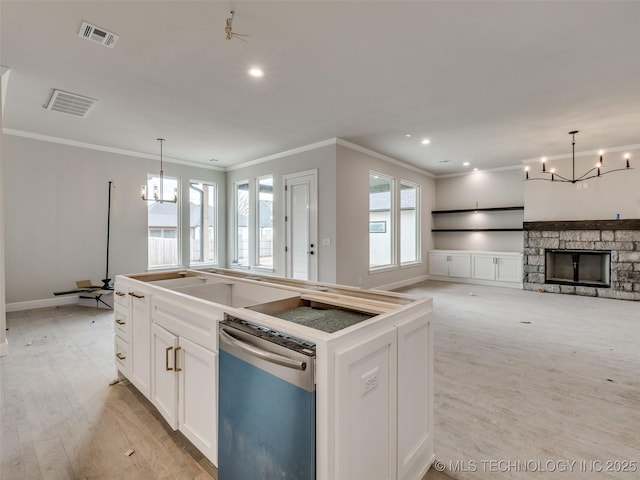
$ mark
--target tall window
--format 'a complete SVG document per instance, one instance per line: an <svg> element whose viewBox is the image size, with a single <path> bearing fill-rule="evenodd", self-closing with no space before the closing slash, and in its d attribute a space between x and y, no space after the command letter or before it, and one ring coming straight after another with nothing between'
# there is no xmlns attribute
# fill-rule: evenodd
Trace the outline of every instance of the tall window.
<svg viewBox="0 0 640 480"><path fill-rule="evenodd" d="M273 268L273 176L262 177L257 179L258 202L257 209L257 266Z"/></svg>
<svg viewBox="0 0 640 480"><path fill-rule="evenodd" d="M419 261L419 205L419 186L402 180L400 183L400 260L402 264L407 263L411 263Z"/></svg>
<svg viewBox="0 0 640 480"><path fill-rule="evenodd" d="M237 266L249 266L249 181L242 181L234 184L235 219L234 224L235 229L234 248L235 257L232 263Z"/></svg>
<svg viewBox="0 0 640 480"><path fill-rule="evenodd" d="M392 178L371 172L369 178L369 243L370 269L374 269L394 265L394 240L395 236L394 219L394 182Z"/></svg>
<svg viewBox="0 0 640 480"><path fill-rule="evenodd" d="M216 212L215 208L217 202L215 185L196 182L190 182L190 265L207 264L217 264Z"/></svg>
<svg viewBox="0 0 640 480"><path fill-rule="evenodd" d="M179 251L178 217L179 213L178 204L170 202L148 202L148 267L153 268L169 266L175 266L180 264ZM174 192L178 187L178 179L164 177L163 192ZM147 192L153 192L159 186L160 178L156 175L148 175L147 186Z"/></svg>

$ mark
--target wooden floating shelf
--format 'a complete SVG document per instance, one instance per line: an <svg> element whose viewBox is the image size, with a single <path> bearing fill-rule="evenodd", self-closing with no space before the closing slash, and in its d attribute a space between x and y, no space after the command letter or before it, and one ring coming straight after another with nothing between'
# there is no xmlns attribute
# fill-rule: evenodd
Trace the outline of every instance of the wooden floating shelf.
<svg viewBox="0 0 640 480"><path fill-rule="evenodd" d="M431 232L520 232L524 230L523 228L473 228L469 229L432 229Z"/></svg>
<svg viewBox="0 0 640 480"><path fill-rule="evenodd" d="M463 209L445 210L437 210L430 212L433 214L448 214L461 213L476 212L499 211L507 211L524 210L524 206L508 206L506 207L500 207L478 208Z"/></svg>

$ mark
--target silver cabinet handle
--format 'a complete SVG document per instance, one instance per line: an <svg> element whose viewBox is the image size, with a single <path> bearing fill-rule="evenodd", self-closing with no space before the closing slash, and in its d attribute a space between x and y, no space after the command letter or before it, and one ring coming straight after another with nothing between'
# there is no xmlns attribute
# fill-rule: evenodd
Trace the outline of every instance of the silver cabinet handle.
<svg viewBox="0 0 640 480"><path fill-rule="evenodd" d="M115 295L122 297L126 295L125 292L119 291L114 292L117 294Z"/></svg>
<svg viewBox="0 0 640 480"><path fill-rule="evenodd" d="M119 325L124 325L127 323L125 322L120 319L116 319L116 323Z"/></svg>
<svg viewBox="0 0 640 480"><path fill-rule="evenodd" d="M220 330L220 335L226 342L250 353L260 358L275 364L303 371L306 369L306 362L295 360L287 357L263 350L250 344L246 343L235 337L227 331L223 329Z"/></svg>
<svg viewBox="0 0 640 480"><path fill-rule="evenodd" d="M144 295L138 294L134 292L129 292L129 295L139 299L143 299L144 297Z"/></svg>
<svg viewBox="0 0 640 480"><path fill-rule="evenodd" d="M116 356L119 360L124 360L126 359L126 355L125 357L122 353L117 353Z"/></svg>

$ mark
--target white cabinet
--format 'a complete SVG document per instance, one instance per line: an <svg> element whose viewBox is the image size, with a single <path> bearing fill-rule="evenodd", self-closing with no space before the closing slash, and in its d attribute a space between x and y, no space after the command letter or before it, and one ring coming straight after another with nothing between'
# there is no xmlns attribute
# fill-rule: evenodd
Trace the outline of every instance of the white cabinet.
<svg viewBox="0 0 640 480"><path fill-rule="evenodd" d="M217 354L185 338L177 336L154 323L152 329L152 376L150 400L173 429L181 431L212 463L217 464Z"/></svg>
<svg viewBox="0 0 640 480"><path fill-rule="evenodd" d="M131 361L129 379L136 387L140 392L149 397L150 388L151 368L150 348L151 334L150 295L146 292L137 289L128 292L131 299L130 315L131 329Z"/></svg>
<svg viewBox="0 0 640 480"><path fill-rule="evenodd" d="M369 479L377 478L396 479L396 428L395 430L397 353L396 329L392 328L369 338L364 339L361 343L336 353L336 381L337 393L335 454L337 458L335 479Z"/></svg>
<svg viewBox="0 0 640 480"><path fill-rule="evenodd" d="M485 280L503 282L522 282L522 257L518 255L494 254L496 255L478 254L472 254L472 278L480 280Z"/></svg>
<svg viewBox="0 0 640 480"><path fill-rule="evenodd" d="M173 429L179 429L215 466L217 463L217 323L224 315L221 310L211 306L196 306L167 297L154 296L152 304L152 333L151 350L152 368L150 400Z"/></svg>
<svg viewBox="0 0 640 480"><path fill-rule="evenodd" d="M422 477L424 465L429 464L433 453L433 375L433 341L430 320L424 315L399 324L397 328L397 345L398 364L397 387L398 391L397 410L397 468L399 480L413 480Z"/></svg>
<svg viewBox="0 0 640 480"><path fill-rule="evenodd" d="M336 472L331 478L342 479L378 478L404 480L414 480L424 475L424 467L433 460L433 418L432 414L433 388L431 324L427 315L421 315L402 322L394 328L384 330L362 339L356 344L337 351L335 355L336 375L336 394L335 442Z"/></svg>
<svg viewBox="0 0 640 480"><path fill-rule="evenodd" d="M433 279L457 281L467 283L473 283L521 288L522 284L522 267L523 258L521 253L515 252L470 251L462 250L435 250L428 253L429 263L429 274Z"/></svg>
<svg viewBox="0 0 640 480"><path fill-rule="evenodd" d="M429 273L434 276L451 277L466 278L470 277L471 271L471 266L470 255L465 253L437 252L431 252L428 254L429 264Z"/></svg>

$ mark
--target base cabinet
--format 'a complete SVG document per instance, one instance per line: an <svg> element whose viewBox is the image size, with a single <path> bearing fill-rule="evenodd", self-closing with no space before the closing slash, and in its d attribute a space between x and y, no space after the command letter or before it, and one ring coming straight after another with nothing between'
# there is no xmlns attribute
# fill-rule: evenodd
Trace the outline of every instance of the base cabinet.
<svg viewBox="0 0 640 480"><path fill-rule="evenodd" d="M470 256L468 254L446 253L432 253L434 252L428 254L429 262L429 271L431 275L447 277L464 278L469 277L471 272Z"/></svg>
<svg viewBox="0 0 640 480"><path fill-rule="evenodd" d="M522 282L522 269L521 265L522 259L520 256L490 255L473 254L472 257L472 278L476 279L485 280L507 282Z"/></svg>
<svg viewBox="0 0 640 480"><path fill-rule="evenodd" d="M131 298L130 318L131 326L131 360L129 380L135 385L137 389L147 397L149 396L150 386L150 375L151 371L150 366L150 336L151 332L150 297L146 292L138 291L130 291L129 294Z"/></svg>
<svg viewBox="0 0 640 480"><path fill-rule="evenodd" d="M447 251L429 251L429 275L434 279L458 281L469 283L479 283L491 285L510 286L518 288L522 286L522 265L523 261L522 254L517 252Z"/></svg>
<svg viewBox="0 0 640 480"><path fill-rule="evenodd" d="M215 389L217 384L217 353L206 349L185 338L177 336L154 323L152 329L152 375L150 400L173 429L181 431L212 463L217 464L217 398Z"/></svg>
<svg viewBox="0 0 640 480"><path fill-rule="evenodd" d="M364 339L355 345L338 351L335 356L336 374L336 404L335 443L336 469L332 479L358 479L381 478L392 480L414 480L423 476L425 465L429 465L433 457L433 422L431 406L433 401L432 374L432 354L431 324L426 314L403 322L394 328L382 331Z"/></svg>

